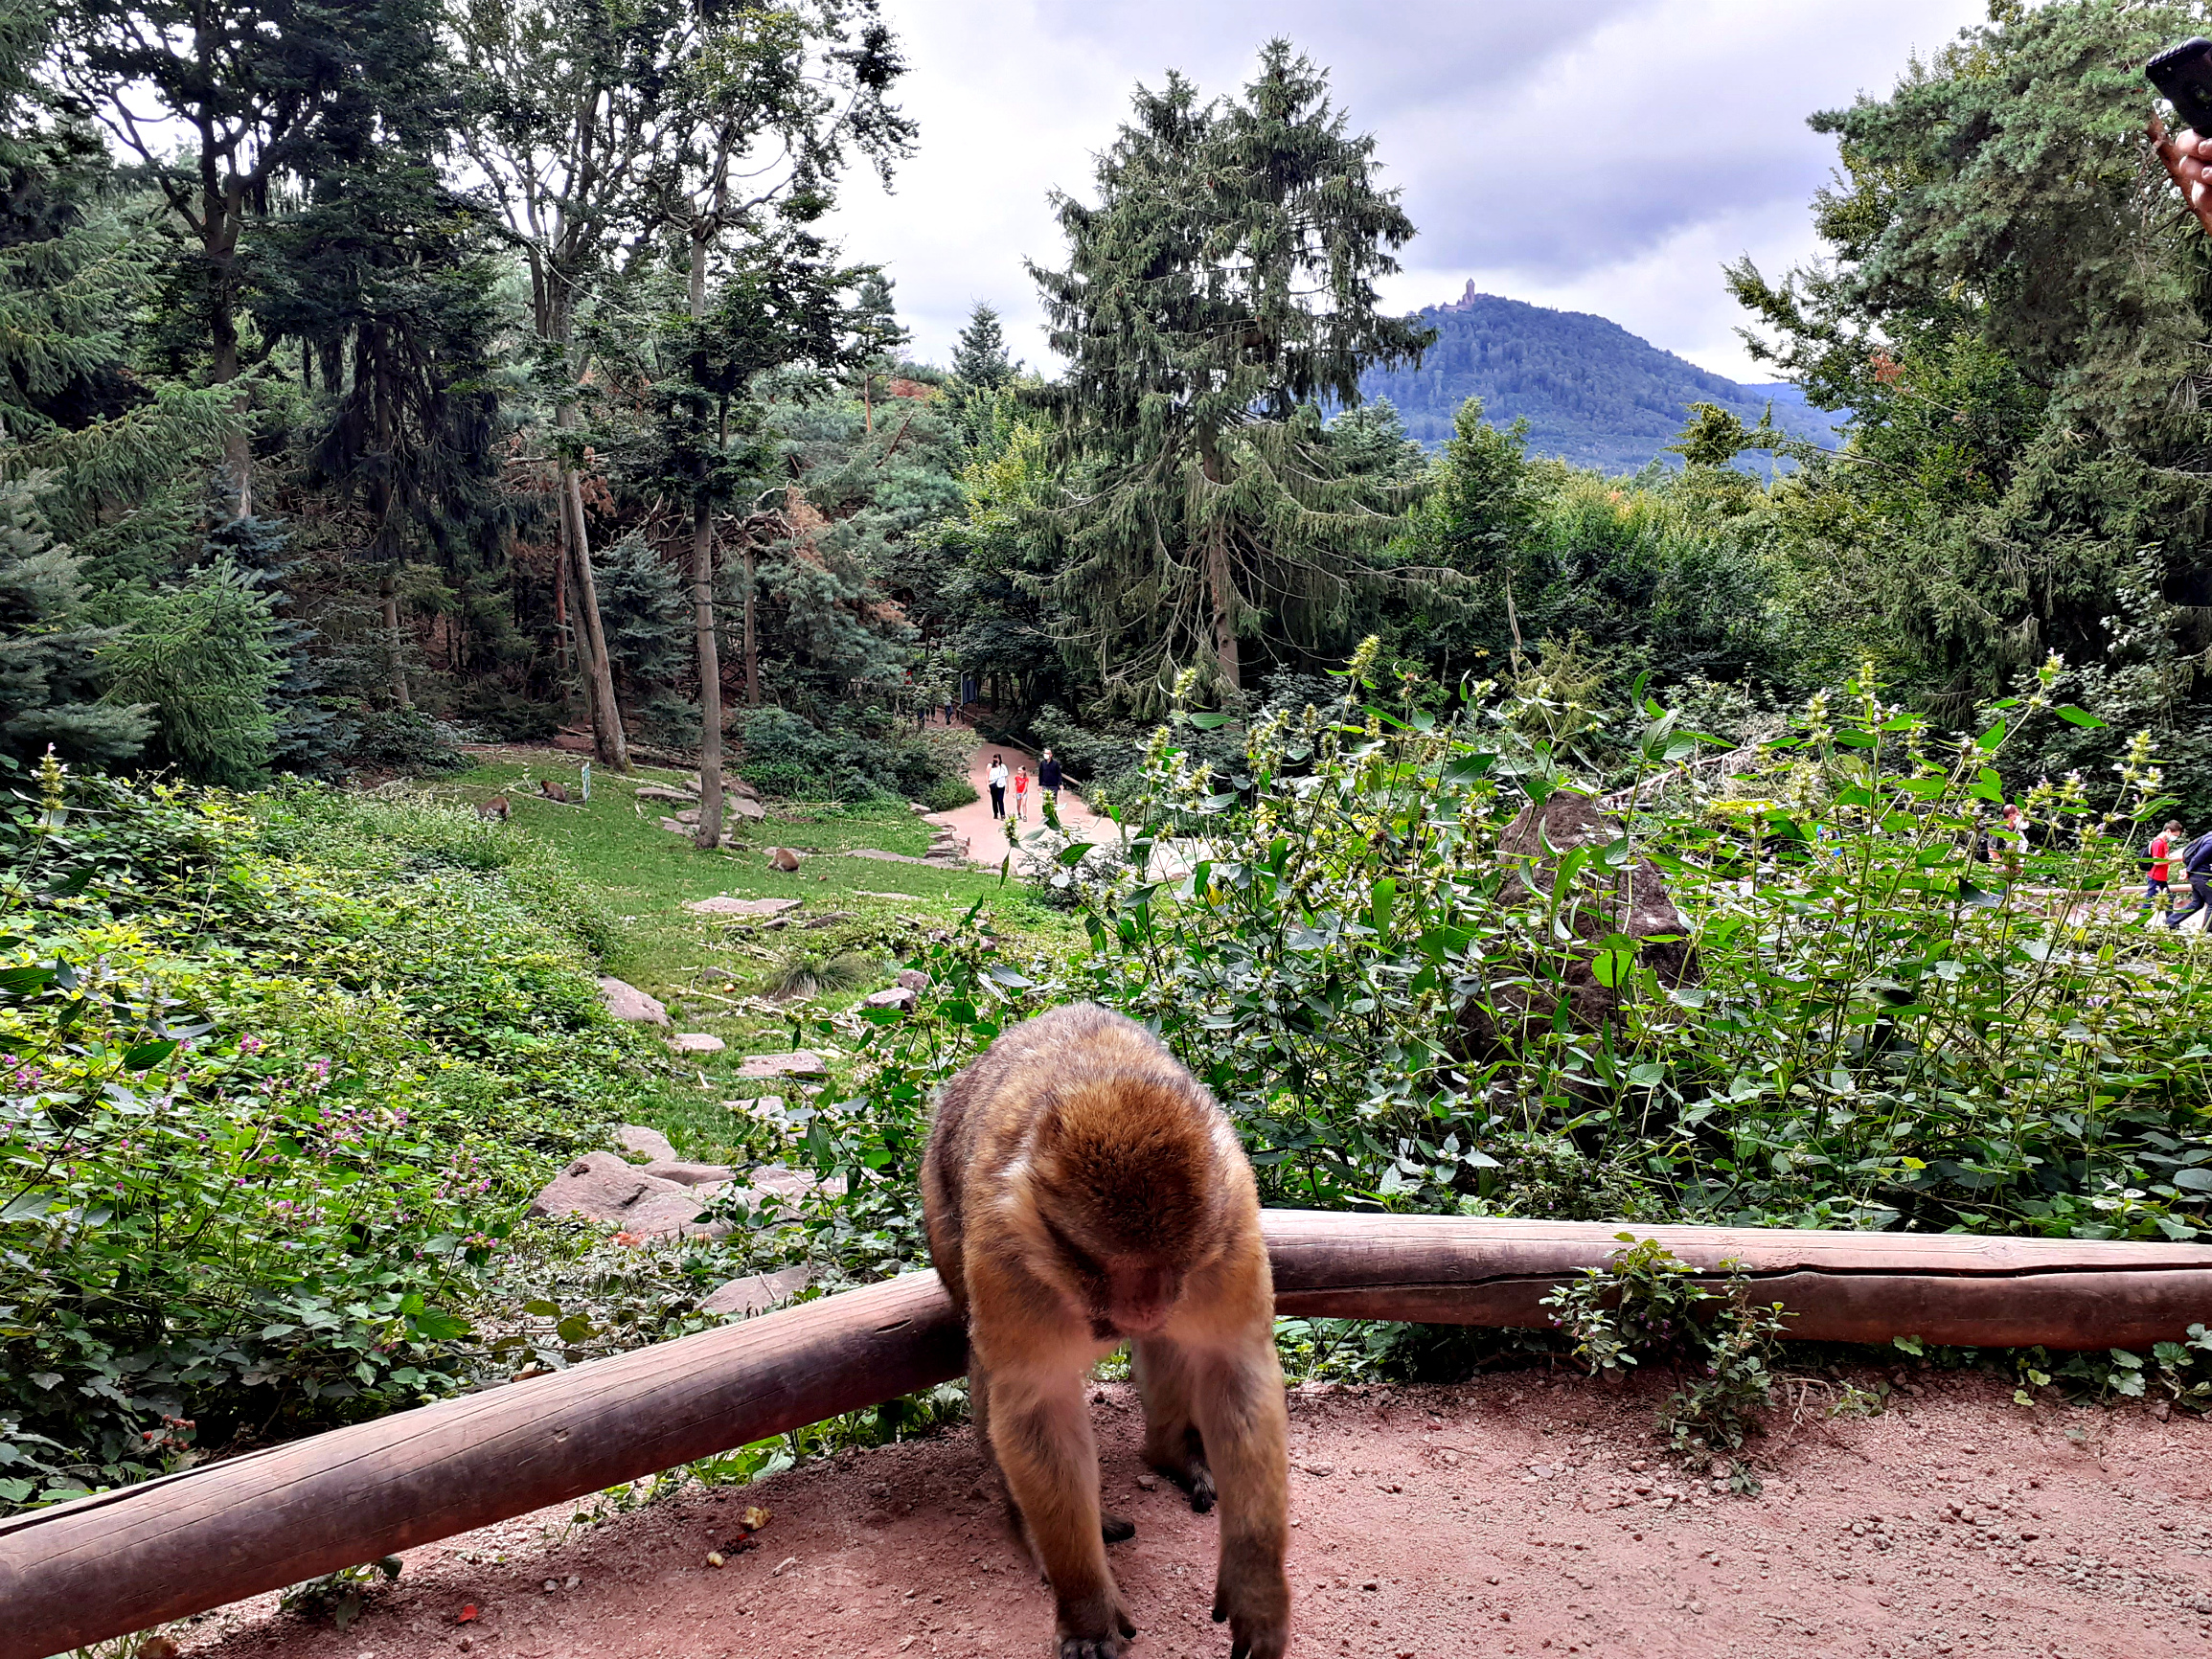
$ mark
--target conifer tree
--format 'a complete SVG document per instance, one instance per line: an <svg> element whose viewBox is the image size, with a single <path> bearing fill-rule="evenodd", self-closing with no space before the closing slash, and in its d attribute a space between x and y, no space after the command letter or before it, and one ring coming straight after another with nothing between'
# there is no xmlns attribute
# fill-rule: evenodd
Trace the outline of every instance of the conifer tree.
<svg viewBox="0 0 2212 1659"><path fill-rule="evenodd" d="M0 481L0 761L29 762L51 745L68 760L103 766L122 765L137 756L152 727L145 709L102 700L103 672L97 654L115 640L116 630L89 625L82 614L83 590L76 557L53 539L36 498L42 476Z"/></svg>
<svg viewBox="0 0 2212 1659"><path fill-rule="evenodd" d="M1056 420L1056 458L1065 469L1066 499L1036 519L1063 569L1056 589L1083 624L1066 655L1098 665L1110 693L1140 703L1156 698L1180 665L1203 666L1218 692L1234 696L1243 685L1242 640L1263 637L1292 648L1315 643L1371 571L1402 491L1343 471L1329 455L1315 405L1356 403L1364 368L1417 360L1430 335L1415 323L1380 313L1375 281L1399 269L1392 252L1415 234L1393 191L1380 185L1372 137L1354 135L1328 99L1326 75L1278 38L1263 48L1258 74L1237 99L1202 103L1191 82L1172 72L1163 91L1138 88L1133 115L1097 167L1097 205L1056 197L1070 254L1063 269L1035 267L1055 347L1072 365L1043 398Z"/></svg>
<svg viewBox="0 0 2212 1659"><path fill-rule="evenodd" d="M969 319L958 336L952 358L952 374L967 386L992 393L1013 381L1021 367L1011 359L998 312L987 303L977 302L971 310Z"/></svg>

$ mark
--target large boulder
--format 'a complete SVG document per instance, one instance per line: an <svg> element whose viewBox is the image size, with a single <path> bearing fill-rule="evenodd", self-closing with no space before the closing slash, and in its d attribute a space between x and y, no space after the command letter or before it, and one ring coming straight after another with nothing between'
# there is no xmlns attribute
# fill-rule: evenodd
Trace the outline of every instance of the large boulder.
<svg viewBox="0 0 2212 1659"><path fill-rule="evenodd" d="M1638 942L1637 962L1671 987L1696 982L1699 975L1686 922L1671 899L1663 876L1648 857L1637 856L1621 872L1609 872L1593 862L1577 883L1575 901L1563 914L1576 938L1591 945L1615 932ZM1595 1032L1618 1015L1620 991L1598 979L1592 951L1566 954L1558 980L1528 985L1495 984L1489 1010L1471 1002L1460 1011L1459 1023L1466 1049L1474 1057L1489 1057L1509 1047L1516 1050L1534 1026L1549 1028L1562 994L1576 1028ZM1559 857L1581 846L1596 850L1620 841L1626 830L1587 797L1556 790L1540 807L1525 806L1499 835L1498 855L1516 867L1500 895L1508 903L1544 902L1553 889Z"/></svg>

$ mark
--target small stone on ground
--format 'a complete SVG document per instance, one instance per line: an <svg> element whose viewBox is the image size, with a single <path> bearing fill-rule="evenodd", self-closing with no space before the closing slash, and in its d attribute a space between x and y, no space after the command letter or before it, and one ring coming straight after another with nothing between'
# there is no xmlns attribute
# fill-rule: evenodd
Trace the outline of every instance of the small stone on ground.
<svg viewBox="0 0 2212 1659"><path fill-rule="evenodd" d="M772 1273L748 1275L729 1281L717 1288L700 1305L703 1311L717 1314L754 1313L764 1311L806 1288L810 1282L810 1272L806 1266L794 1266Z"/></svg>
<svg viewBox="0 0 2212 1659"><path fill-rule="evenodd" d="M711 1034L699 1033L685 1033L674 1035L670 1044L679 1054L711 1054L722 1052L726 1046L723 1039Z"/></svg>
<svg viewBox="0 0 2212 1659"><path fill-rule="evenodd" d="M741 898L727 896L718 896L687 902L684 908L696 914L709 915L771 916L802 906L804 900L793 898Z"/></svg>
<svg viewBox="0 0 2212 1659"><path fill-rule="evenodd" d="M634 987L610 976L601 976L597 982L609 1014L621 1021L667 1026L671 1023L666 1008L657 1000Z"/></svg>
<svg viewBox="0 0 2212 1659"><path fill-rule="evenodd" d="M798 1051L752 1055L744 1057L738 1075L741 1079L758 1079L785 1077L820 1076L827 1072L826 1063L817 1052L802 1050Z"/></svg>
<svg viewBox="0 0 2212 1659"><path fill-rule="evenodd" d="M644 1125L627 1125L618 1129L615 1138L616 1146L622 1150L641 1155L652 1161L673 1161L677 1157L673 1144L659 1131Z"/></svg>

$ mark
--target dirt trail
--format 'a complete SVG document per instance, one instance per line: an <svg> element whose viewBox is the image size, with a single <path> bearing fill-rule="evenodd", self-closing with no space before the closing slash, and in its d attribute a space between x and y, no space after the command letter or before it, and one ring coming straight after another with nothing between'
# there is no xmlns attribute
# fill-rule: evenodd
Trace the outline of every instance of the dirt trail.
<svg viewBox="0 0 2212 1659"><path fill-rule="evenodd" d="M979 746L969 758L969 780L978 796L977 802L951 811L930 815L930 822L945 825L969 842L970 861L995 869L1008 855L1004 823L993 819L989 800L988 774L993 756L1003 756L1010 774L1026 764L1032 778L1023 832L1041 827L1040 790L1037 781L1038 756L1014 744L995 743ZM1071 787L1064 787L1060 795L1059 809L1063 830L1075 840L1099 840L1113 832L1113 824L1093 814ZM1007 819L1012 821L1016 807L1010 783L1006 803Z"/></svg>
<svg viewBox="0 0 2212 1659"><path fill-rule="evenodd" d="M1827 1421L1817 1411L1759 1445L1769 1478L1760 1498L1720 1498L1652 1456L1650 1394L1521 1373L1449 1387L1292 1393L1294 1655L1597 1655L1614 1659L1987 1655L2017 1659L2131 1659L2212 1652L2212 1507L2205 1500L2212 1425L2145 1410L2020 1409L1990 1379L1915 1376L1923 1392L1877 1419ZM509 1659L983 1659L1046 1653L1050 1601L1003 1532L966 1432L803 1466L745 1489L687 1493L554 1542L565 1507L409 1553L403 1577L343 1634L277 1613L270 1596L210 1616L185 1643L199 1659L436 1659L462 1651ZM1107 1503L1137 1519L1137 1537L1113 1549L1114 1568L1142 1630L1131 1659L1224 1658L1228 1636L1207 1620L1217 1526L1138 1465L1136 1401L1125 1386L1106 1386L1096 1405ZM773 1511L756 1550L707 1565L747 1504Z"/></svg>

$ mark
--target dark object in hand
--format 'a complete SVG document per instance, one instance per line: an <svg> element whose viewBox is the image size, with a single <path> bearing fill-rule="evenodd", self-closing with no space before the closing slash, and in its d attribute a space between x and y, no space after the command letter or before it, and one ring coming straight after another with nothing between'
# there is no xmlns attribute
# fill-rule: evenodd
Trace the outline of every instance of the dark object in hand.
<svg viewBox="0 0 2212 1659"><path fill-rule="evenodd" d="M2173 104L2177 113L2189 128L2200 134L2212 133L2212 40L2194 36L2159 54L2146 65L2146 75Z"/></svg>

